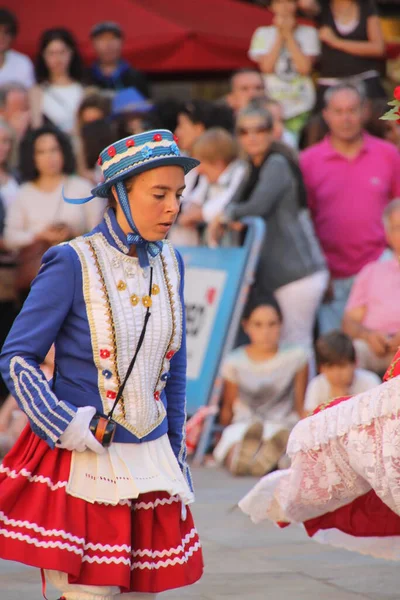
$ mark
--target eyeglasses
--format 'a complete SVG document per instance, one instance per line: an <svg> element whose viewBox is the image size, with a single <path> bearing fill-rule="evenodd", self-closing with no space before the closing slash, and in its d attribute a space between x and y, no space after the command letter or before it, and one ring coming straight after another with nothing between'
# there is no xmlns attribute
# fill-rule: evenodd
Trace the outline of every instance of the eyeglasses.
<svg viewBox="0 0 400 600"><path fill-rule="evenodd" d="M244 136L252 134L258 134L267 133L271 131L271 129L266 125L261 125L257 127L249 128L239 127L237 130L237 135L240 136Z"/></svg>

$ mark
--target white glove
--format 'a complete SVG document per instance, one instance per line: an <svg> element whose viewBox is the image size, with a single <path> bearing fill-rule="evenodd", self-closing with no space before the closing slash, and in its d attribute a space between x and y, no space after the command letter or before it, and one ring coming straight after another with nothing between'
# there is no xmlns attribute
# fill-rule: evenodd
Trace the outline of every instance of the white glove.
<svg viewBox="0 0 400 600"><path fill-rule="evenodd" d="M74 417L56 443L57 447L72 451L83 452L87 449L89 449L98 454L103 454L106 450L94 437L89 428L89 424L96 412L95 408L90 406L78 408L78 409Z"/></svg>

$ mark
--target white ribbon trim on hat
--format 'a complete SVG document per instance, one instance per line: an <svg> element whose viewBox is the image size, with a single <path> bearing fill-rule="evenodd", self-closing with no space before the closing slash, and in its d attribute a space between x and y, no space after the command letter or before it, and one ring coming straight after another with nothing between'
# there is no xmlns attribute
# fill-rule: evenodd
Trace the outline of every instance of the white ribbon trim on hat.
<svg viewBox="0 0 400 600"><path fill-rule="evenodd" d="M165 149L166 151L170 151L170 147L175 142L172 140L168 140L168 145L166 146L162 143L164 140L160 142L145 142L140 145L136 146L126 147L124 152L119 151L113 158L103 159L103 163L102 166L104 170L113 165L119 163L121 159L131 155L133 157L137 154L141 153L141 150L145 147L152 149ZM147 157L150 158L155 158L157 157ZM162 158L159 156L156 158Z"/></svg>

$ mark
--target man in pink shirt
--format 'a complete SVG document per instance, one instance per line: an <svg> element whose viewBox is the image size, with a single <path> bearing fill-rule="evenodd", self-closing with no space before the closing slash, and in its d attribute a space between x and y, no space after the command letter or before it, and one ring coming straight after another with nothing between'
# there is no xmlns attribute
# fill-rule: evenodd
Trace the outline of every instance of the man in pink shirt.
<svg viewBox="0 0 400 600"><path fill-rule="evenodd" d="M339 327L354 277L367 264L378 259L387 248L382 221L382 213L387 204L400 193L400 155L396 147L363 131L364 101L357 88L348 84L342 84L328 90L326 97L326 107L323 114L330 131L329 135L321 142L301 153L300 162L307 192L309 206L316 233L326 257L331 276L330 294L321 308L319 318L320 330L322 334Z"/></svg>
<svg viewBox="0 0 400 600"><path fill-rule="evenodd" d="M393 248L393 257L387 260L373 262L365 266L355 279L345 311L343 321L343 329L354 341L359 367L372 370L382 375L389 365L400 344L400 214L400 199L396 199L389 204L384 211L383 220L388 244Z"/></svg>

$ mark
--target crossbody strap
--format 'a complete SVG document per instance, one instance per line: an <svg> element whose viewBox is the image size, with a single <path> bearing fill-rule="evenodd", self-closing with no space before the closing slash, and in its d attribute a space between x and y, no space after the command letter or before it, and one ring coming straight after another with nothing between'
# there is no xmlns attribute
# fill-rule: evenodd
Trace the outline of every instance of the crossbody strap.
<svg viewBox="0 0 400 600"><path fill-rule="evenodd" d="M133 369L139 352L142 346L144 339L147 327L148 322L151 315L150 309L150 305L149 305L146 312L143 326L138 342L135 352L128 368L126 374L122 383L118 391L117 396L111 410L107 415L108 419L111 419L113 415L115 409L122 396L124 390L128 379ZM152 293L153 271L153 267L150 267L150 272L149 297L151 297Z"/></svg>

